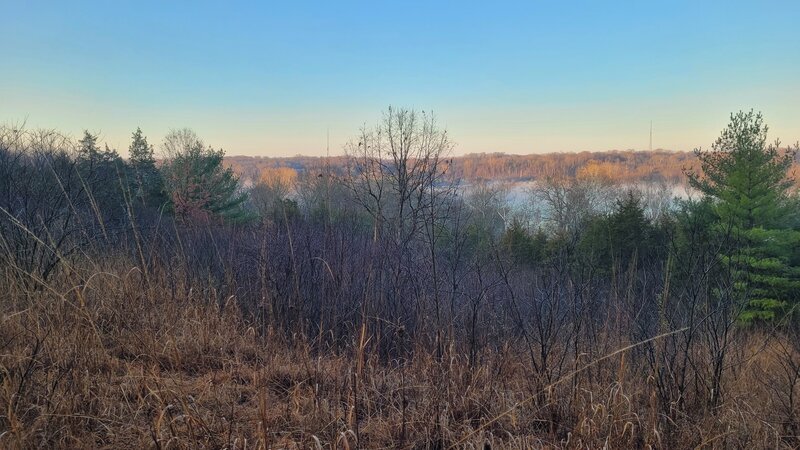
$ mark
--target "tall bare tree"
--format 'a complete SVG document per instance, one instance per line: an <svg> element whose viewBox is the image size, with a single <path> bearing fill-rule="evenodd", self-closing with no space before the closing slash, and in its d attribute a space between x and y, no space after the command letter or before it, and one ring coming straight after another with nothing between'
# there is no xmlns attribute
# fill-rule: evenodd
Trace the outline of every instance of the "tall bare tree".
<svg viewBox="0 0 800 450"><path fill-rule="evenodd" d="M377 303L387 308L398 330L412 324L414 318L425 316L420 310L421 302L410 302L405 299L417 299L423 295L432 295L435 299L435 311L437 322L441 321L439 304L438 273L435 250L438 233L436 225L442 218L448 195L452 193L452 184L448 183L447 156L453 147L446 131L439 127L433 114L407 109L389 107L378 124L373 128L363 127L357 139L346 146L348 158L348 170L345 178L357 204L364 208L372 220L374 248L378 253L368 269L377 275L377 285L386 287L375 292ZM427 270L420 270L419 261L413 261L413 249L425 249L429 257ZM419 277L421 271L428 277ZM404 291L412 294L404 297Z"/></svg>

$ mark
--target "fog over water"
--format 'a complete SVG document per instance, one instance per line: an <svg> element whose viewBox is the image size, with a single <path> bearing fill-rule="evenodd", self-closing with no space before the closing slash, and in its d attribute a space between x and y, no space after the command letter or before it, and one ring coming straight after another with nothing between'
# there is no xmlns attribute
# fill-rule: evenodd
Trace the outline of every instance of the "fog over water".
<svg viewBox="0 0 800 450"><path fill-rule="evenodd" d="M493 208L505 210L504 219L512 217L523 220L534 227L551 217L552 205L545 192L555 188L542 181L527 181L525 182L505 182L467 183L459 184L458 191L469 202L470 198L481 196L485 198L489 197ZM698 196L695 190L685 184L657 182L639 182L637 183L599 184L587 188L582 195L586 196L584 206L600 214L610 213L617 204L617 200L631 191L639 197L648 218L657 219L663 212L673 210L681 200L685 200ZM559 189L570 189L564 185Z"/></svg>

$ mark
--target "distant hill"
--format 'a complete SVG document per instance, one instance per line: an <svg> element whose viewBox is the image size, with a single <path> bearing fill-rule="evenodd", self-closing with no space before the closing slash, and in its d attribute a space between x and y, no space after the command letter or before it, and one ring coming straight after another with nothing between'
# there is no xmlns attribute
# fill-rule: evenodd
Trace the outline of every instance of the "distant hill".
<svg viewBox="0 0 800 450"><path fill-rule="evenodd" d="M497 153L470 154L450 158L451 173L467 182L494 181L511 182L532 181L552 176L561 177L598 176L621 182L663 182L671 184L681 184L685 182L683 169L693 166L697 160L693 153L662 150L644 151L621 151L534 154L520 155ZM293 171L297 175L324 168L328 163L333 171L341 173L344 169L347 159L343 156L335 156L330 158L305 156L285 157L229 156L224 159L244 181L254 182L282 167L282 172Z"/></svg>

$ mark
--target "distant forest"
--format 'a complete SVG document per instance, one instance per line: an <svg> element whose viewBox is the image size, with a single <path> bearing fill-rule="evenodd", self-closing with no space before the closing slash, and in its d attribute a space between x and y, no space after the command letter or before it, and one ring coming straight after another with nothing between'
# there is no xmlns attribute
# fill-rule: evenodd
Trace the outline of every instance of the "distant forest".
<svg viewBox="0 0 800 450"><path fill-rule="evenodd" d="M698 162L694 152L683 152L658 149L651 151L618 150L601 152L554 153L521 155L498 153L480 153L454 157L447 161L451 168L450 173L465 182L497 181L502 182L522 182L553 177L580 178L585 176L600 177L615 182L655 182L673 184L685 183L684 169L690 168ZM332 171L343 172L347 159L343 156L334 156L327 160L323 157L300 156L279 158L254 156L228 156L224 159L242 179L254 181L277 176L295 178L299 173L322 168L329 164Z"/></svg>

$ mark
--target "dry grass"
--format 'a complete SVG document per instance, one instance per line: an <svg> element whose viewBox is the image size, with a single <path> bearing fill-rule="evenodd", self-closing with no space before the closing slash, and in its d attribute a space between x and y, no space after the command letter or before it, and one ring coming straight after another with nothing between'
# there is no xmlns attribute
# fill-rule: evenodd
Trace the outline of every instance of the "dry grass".
<svg viewBox="0 0 800 450"><path fill-rule="evenodd" d="M755 333L746 340L747 364L731 369L725 380L727 399L718 409L665 417L660 413L651 377L641 368L628 363L625 351L560 384L540 393L529 365L512 344L483 354L474 368L452 345L440 361L420 346L405 360L382 361L370 352L369 331L355 339L351 348L322 351L303 338L249 325L231 297L222 307L186 285L172 290L156 272L146 282L138 270L117 262L91 276L64 275L47 285L23 287L9 276L2 277L0 324L0 448L359 448L626 448L788 448L799 443L788 438L774 391L779 387L781 357Z"/></svg>

